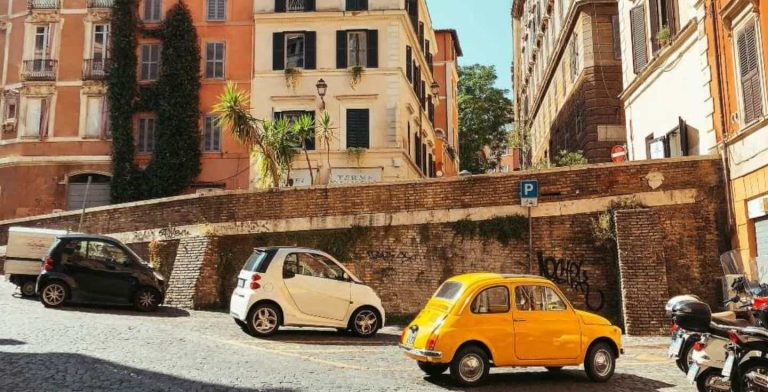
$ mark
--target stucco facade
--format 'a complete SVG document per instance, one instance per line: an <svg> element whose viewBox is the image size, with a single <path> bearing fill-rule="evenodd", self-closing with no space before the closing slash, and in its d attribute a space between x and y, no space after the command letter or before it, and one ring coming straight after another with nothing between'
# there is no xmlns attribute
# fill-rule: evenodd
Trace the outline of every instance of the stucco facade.
<svg viewBox="0 0 768 392"><path fill-rule="evenodd" d="M713 114L714 106L709 84L711 80L711 71L707 61L707 39L704 27L704 10L702 2L669 0L651 0L642 2L621 0L619 5L624 84L624 89L620 96L625 107L629 159L638 160L690 155L704 155L712 153L716 145ZM668 38L659 30L670 25ZM665 12L661 17L655 16L662 7Z"/></svg>
<svg viewBox="0 0 768 392"><path fill-rule="evenodd" d="M435 124L437 137L435 151L436 168L438 176L444 176L448 177L458 175L459 169L459 118L457 97L458 93L458 58L463 55L458 35L457 30L435 30L438 50L433 66L435 79L440 86L439 103L435 109Z"/></svg>
<svg viewBox="0 0 768 392"><path fill-rule="evenodd" d="M551 161L561 151L581 151L590 162L610 161L611 146L624 143L624 117L621 104L617 97L621 89L621 60L614 39L617 9L615 1L548 1L530 0L525 2L516 2L513 8L513 29L518 44L514 50L514 63L516 123L520 129L530 132L531 148L530 159L533 163Z"/></svg>

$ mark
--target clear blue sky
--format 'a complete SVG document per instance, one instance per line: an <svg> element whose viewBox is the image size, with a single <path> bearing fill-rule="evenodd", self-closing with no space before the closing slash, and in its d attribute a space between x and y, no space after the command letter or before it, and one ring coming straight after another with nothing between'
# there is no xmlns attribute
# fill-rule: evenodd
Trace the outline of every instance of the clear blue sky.
<svg viewBox="0 0 768 392"><path fill-rule="evenodd" d="M434 29L452 28L457 30L464 55L459 61L461 65L469 65L477 63L495 66L498 76L497 87L511 90L511 79L510 70L512 58L511 5L511 0L427 0Z"/></svg>

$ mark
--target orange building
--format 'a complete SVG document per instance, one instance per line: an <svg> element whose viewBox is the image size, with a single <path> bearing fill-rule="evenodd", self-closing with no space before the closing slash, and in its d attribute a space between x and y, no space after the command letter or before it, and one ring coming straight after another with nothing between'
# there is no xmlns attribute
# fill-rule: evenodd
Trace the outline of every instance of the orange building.
<svg viewBox="0 0 768 392"><path fill-rule="evenodd" d="M433 64L434 77L440 87L439 98L439 104L436 108L434 122L437 137L435 144L435 163L437 172L445 176L457 176L459 171L459 145L458 141L459 127L459 118L457 101L458 89L458 57L463 55L459 39L455 29L435 30L438 52Z"/></svg>
<svg viewBox="0 0 768 392"><path fill-rule="evenodd" d="M111 151L104 81L109 65L111 0L0 0L0 44L4 50L0 60L0 106L2 113L0 136L0 220L82 207L89 177L87 207L108 204L111 167ZM200 39L202 85L201 92L202 172L193 188L248 188L248 152L216 127L210 112L225 80L235 80L244 90L250 90L253 47L253 20L252 1L196 0L188 2ZM149 83L158 77L161 46L157 40L141 38L138 50L140 83ZM134 132L137 146L137 164L148 162L153 146L154 119L151 112L136 115ZM160 23L164 14L175 2L171 0L142 0L138 7L139 16L149 26Z"/></svg>
<svg viewBox="0 0 768 392"><path fill-rule="evenodd" d="M720 152L726 163L730 185L729 199L732 205L733 242L734 248L739 249L743 257L761 256L768 263L768 99L766 77L768 70L766 59L768 52L768 2L756 0L704 0L707 14L706 29L709 41L708 58L712 74L711 88L715 103L715 124Z"/></svg>

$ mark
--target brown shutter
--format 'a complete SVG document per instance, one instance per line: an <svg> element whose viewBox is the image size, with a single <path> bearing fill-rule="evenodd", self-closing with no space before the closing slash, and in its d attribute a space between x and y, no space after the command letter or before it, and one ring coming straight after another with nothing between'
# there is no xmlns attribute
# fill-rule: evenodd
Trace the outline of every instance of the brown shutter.
<svg viewBox="0 0 768 392"><path fill-rule="evenodd" d="M650 25L650 38L652 50L654 54L660 49L660 45L657 36L661 26L660 27L659 13L658 0L649 0L648 3L649 7Z"/></svg>
<svg viewBox="0 0 768 392"><path fill-rule="evenodd" d="M677 6L678 0L667 0L666 5L666 9L669 31L670 29L670 36L673 37L676 35L679 29L678 23L677 12Z"/></svg>
<svg viewBox="0 0 768 392"><path fill-rule="evenodd" d="M648 65L648 58L647 41L645 25L645 9L644 5L640 5L630 10L631 33L632 39L633 66L635 74L639 73Z"/></svg>
<svg viewBox="0 0 768 392"><path fill-rule="evenodd" d="M754 22L750 22L737 36L737 45L744 112L744 125L751 122L763 115L762 100L762 92L759 67L758 65L756 27Z"/></svg>

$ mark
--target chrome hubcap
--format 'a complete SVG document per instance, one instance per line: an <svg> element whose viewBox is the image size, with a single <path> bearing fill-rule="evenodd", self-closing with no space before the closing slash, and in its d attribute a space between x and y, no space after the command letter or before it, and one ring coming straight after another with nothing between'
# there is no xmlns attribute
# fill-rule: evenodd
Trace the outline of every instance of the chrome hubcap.
<svg viewBox="0 0 768 392"><path fill-rule="evenodd" d="M596 373L601 376L605 376L610 373L612 365L610 358L611 358L610 354L604 350L599 350L596 354L594 360L594 368Z"/></svg>
<svg viewBox="0 0 768 392"><path fill-rule="evenodd" d="M255 312L253 317L253 321L254 329L260 333L268 333L272 331L277 325L277 314L273 309L269 308L262 308Z"/></svg>
<svg viewBox="0 0 768 392"><path fill-rule="evenodd" d="M459 367L459 371L460 375L465 381L470 382L474 382L481 378L484 371L484 365L482 359L476 354L468 354L462 358Z"/></svg>
<svg viewBox="0 0 768 392"><path fill-rule="evenodd" d="M43 293L43 297L46 303L50 305L57 305L61 304L64 300L65 295L65 291L63 287L57 284L51 284L46 287Z"/></svg>
<svg viewBox="0 0 768 392"><path fill-rule="evenodd" d="M147 290L141 293L138 300L140 306L144 308L149 308L155 305L156 300L155 296L152 292Z"/></svg>
<svg viewBox="0 0 768 392"><path fill-rule="evenodd" d="M372 311L368 310L364 310L357 315L355 319L355 325L356 329L360 334L367 335L375 331L377 324L377 317Z"/></svg>
<svg viewBox="0 0 768 392"><path fill-rule="evenodd" d="M23 284L21 289L23 294L26 296L31 296L35 294L35 284L33 283L26 283L24 284Z"/></svg>

